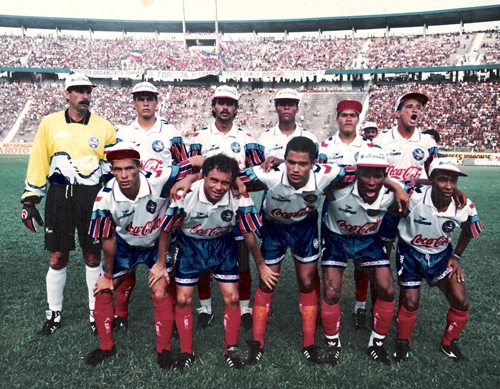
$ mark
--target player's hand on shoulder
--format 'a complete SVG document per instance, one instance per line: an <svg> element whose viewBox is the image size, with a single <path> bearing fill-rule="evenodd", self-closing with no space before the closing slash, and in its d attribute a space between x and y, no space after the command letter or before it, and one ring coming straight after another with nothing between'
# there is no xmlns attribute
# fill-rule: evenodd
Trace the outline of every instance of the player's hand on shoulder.
<svg viewBox="0 0 500 389"><path fill-rule="evenodd" d="M282 162L283 161L273 156L269 156L271 157L267 157L265 161L260 165L259 165L263 171L267 173L268 172L273 168L279 166Z"/></svg>

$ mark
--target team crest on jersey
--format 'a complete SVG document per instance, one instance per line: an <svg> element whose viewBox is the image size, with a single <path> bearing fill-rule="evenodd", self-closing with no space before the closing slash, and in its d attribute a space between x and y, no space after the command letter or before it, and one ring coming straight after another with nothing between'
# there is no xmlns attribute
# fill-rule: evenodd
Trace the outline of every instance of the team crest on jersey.
<svg viewBox="0 0 500 389"><path fill-rule="evenodd" d="M305 202L309 203L313 203L317 201L318 200L318 196L315 194L309 194L303 197L303 198Z"/></svg>
<svg viewBox="0 0 500 389"><path fill-rule="evenodd" d="M444 222L442 226L442 231L446 233L448 233L452 232L455 228L456 227L454 222L450 220L448 220Z"/></svg>
<svg viewBox="0 0 500 389"><path fill-rule="evenodd" d="M149 200L146 206L146 209L148 213L154 214L156 210L157 206L157 203L152 200Z"/></svg>
<svg viewBox="0 0 500 389"><path fill-rule="evenodd" d="M357 161L358 159L359 152L356 152L354 155L354 160Z"/></svg>
<svg viewBox="0 0 500 389"><path fill-rule="evenodd" d="M165 147L164 143L160 140L156 140L152 143L152 147L153 151L157 152L158 153L162 152L165 148Z"/></svg>
<svg viewBox="0 0 500 389"><path fill-rule="evenodd" d="M88 139L88 144L91 149L96 149L98 148L100 143L98 138L96 137L92 137Z"/></svg>
<svg viewBox="0 0 500 389"><path fill-rule="evenodd" d="M226 222L230 222L232 219L233 215L233 211L229 210L226 210L221 213L221 217L222 221Z"/></svg>
<svg viewBox="0 0 500 389"><path fill-rule="evenodd" d="M418 161L422 161L425 155L425 153L422 149L418 148L417 148L413 151L412 155L414 159Z"/></svg>
<svg viewBox="0 0 500 389"><path fill-rule="evenodd" d="M313 246L316 250L317 249L319 248L319 242L317 238L316 237L313 241Z"/></svg>
<svg viewBox="0 0 500 389"><path fill-rule="evenodd" d="M375 209L370 209L368 210L367 211L367 215L371 217L377 216L378 215L383 211Z"/></svg>
<svg viewBox="0 0 500 389"><path fill-rule="evenodd" d="M241 147L239 143L237 142L233 142L231 145L231 150L235 153L240 153L241 149Z"/></svg>

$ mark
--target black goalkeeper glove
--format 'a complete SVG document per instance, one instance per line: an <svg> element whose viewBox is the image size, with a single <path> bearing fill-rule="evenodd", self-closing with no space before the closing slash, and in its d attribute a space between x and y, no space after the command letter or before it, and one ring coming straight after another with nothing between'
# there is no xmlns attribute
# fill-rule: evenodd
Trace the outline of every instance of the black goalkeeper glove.
<svg viewBox="0 0 500 389"><path fill-rule="evenodd" d="M21 213L21 217L22 221L26 227L30 230L35 233L37 231L36 226L33 221L33 218L37 222L39 226L43 226L43 220L37 208L36 209L36 204L40 202L40 198L37 196L30 196L21 200L23 207Z"/></svg>

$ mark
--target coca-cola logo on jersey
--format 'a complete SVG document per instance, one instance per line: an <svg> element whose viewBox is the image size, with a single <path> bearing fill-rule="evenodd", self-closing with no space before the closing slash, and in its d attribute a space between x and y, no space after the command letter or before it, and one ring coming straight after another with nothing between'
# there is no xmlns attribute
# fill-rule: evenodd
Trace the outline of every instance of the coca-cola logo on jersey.
<svg viewBox="0 0 500 389"><path fill-rule="evenodd" d="M446 236L441 236L437 238L427 238L423 237L420 233L411 240L411 244L416 246L420 246L428 248L437 248L444 245L448 244L450 238Z"/></svg>
<svg viewBox="0 0 500 389"><path fill-rule="evenodd" d="M134 226L132 222L127 225L125 229L129 235L136 236L146 236L151 235L154 231L160 227L161 223L161 218L159 214L152 220L147 222L142 226Z"/></svg>
<svg viewBox="0 0 500 389"><path fill-rule="evenodd" d="M271 215L276 218L289 219L291 219L295 217L299 217L314 211L316 207L307 206L294 212L285 212L279 208L271 210Z"/></svg>
<svg viewBox="0 0 500 389"><path fill-rule="evenodd" d="M148 160L144 162L143 167L144 171L153 173L152 175L153 177L157 177L161 175L163 168L164 161L155 159L148 159Z"/></svg>
<svg viewBox="0 0 500 389"><path fill-rule="evenodd" d="M223 227L220 226L207 228L201 228L202 224L198 224L190 229L190 233L193 234L201 236L207 236L211 237L223 235L228 233L232 230L233 226L231 225Z"/></svg>
<svg viewBox="0 0 500 389"><path fill-rule="evenodd" d="M367 235L373 233L377 231L381 221L380 217L379 219L378 219L374 222L368 222L362 225L354 225L348 224L346 220L339 220L337 221L338 227L342 229L350 232L354 232L363 235Z"/></svg>
<svg viewBox="0 0 500 389"><path fill-rule="evenodd" d="M403 168L397 168L391 165L388 169L388 176L395 179L402 180L407 180L416 179L420 177L420 174L422 170L422 167L414 166L409 167L405 169Z"/></svg>

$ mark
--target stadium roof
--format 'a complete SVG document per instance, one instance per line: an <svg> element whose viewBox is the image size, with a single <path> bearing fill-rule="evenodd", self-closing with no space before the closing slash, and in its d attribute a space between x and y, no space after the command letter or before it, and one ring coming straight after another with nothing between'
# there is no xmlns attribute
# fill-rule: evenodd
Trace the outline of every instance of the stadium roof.
<svg viewBox="0 0 500 389"><path fill-rule="evenodd" d="M496 21L500 19L500 5L474 7L435 11L365 16L338 17L300 19L270 20L219 21L219 32L224 33L265 33L296 32L331 31L366 30L392 28L400 28L447 25L464 23L465 24ZM31 29L51 29L83 31L99 31L161 33L183 33L182 21L151 21L100 19L57 18L5 15L0 15L0 27L7 27ZM215 29L214 21L186 21L186 30L194 33L201 32L213 33Z"/></svg>

